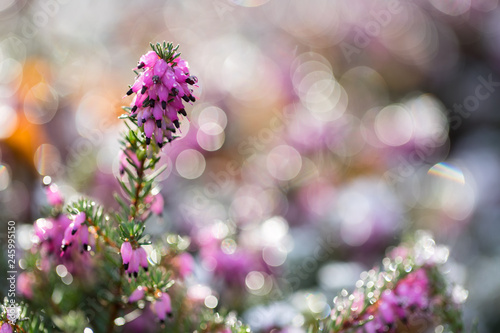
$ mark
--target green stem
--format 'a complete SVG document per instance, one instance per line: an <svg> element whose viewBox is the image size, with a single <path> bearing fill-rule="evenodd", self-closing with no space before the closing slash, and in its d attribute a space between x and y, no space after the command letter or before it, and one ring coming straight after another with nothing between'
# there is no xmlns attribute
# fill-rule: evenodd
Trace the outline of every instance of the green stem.
<svg viewBox="0 0 500 333"><path fill-rule="evenodd" d="M130 222L136 218L140 201L140 192L143 186L144 173L144 169L146 158L144 158L140 163L139 167L137 169L137 183L135 191L134 196L131 200L131 204L134 208L133 210L132 208L129 218Z"/></svg>

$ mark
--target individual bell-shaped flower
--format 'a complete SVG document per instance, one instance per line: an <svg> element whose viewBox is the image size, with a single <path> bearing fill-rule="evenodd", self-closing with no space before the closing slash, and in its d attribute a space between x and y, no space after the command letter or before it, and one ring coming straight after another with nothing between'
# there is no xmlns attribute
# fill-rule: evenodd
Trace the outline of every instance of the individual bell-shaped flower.
<svg viewBox="0 0 500 333"><path fill-rule="evenodd" d="M167 316L170 317L172 316L172 311L171 300L170 296L166 293L161 293L161 295L153 304L153 309L157 316L159 320L163 323L166 319Z"/></svg>
<svg viewBox="0 0 500 333"><path fill-rule="evenodd" d="M133 252L134 252L131 244L129 243L131 242L123 242L121 246L120 251L121 254L124 267L124 269L128 271L129 266L131 261Z"/></svg>
<svg viewBox="0 0 500 333"><path fill-rule="evenodd" d="M142 286L140 286L136 288L129 297L128 301L129 303L133 303L138 301L144 298L146 290L146 288Z"/></svg>

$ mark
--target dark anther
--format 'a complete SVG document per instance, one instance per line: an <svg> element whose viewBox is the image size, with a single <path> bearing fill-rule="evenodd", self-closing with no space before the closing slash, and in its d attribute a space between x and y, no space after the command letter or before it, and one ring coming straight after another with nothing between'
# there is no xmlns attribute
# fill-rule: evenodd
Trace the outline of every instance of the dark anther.
<svg viewBox="0 0 500 333"><path fill-rule="evenodd" d="M133 274L136 279L138 276L138 272L134 272Z"/></svg>
<svg viewBox="0 0 500 333"><path fill-rule="evenodd" d="M184 115L182 116L187 116L187 114L185 110L186 109L181 109L177 111L179 112L177 113Z"/></svg>
<svg viewBox="0 0 500 333"><path fill-rule="evenodd" d="M172 318L173 316L172 312L168 312L167 315L169 318Z"/></svg>
<svg viewBox="0 0 500 333"><path fill-rule="evenodd" d="M78 230L73 229L71 232L72 235L75 235L77 231Z"/></svg>
<svg viewBox="0 0 500 333"><path fill-rule="evenodd" d="M144 94L147 90L147 86L144 85L141 90L141 94Z"/></svg>
<svg viewBox="0 0 500 333"><path fill-rule="evenodd" d="M146 118L142 118L141 122L144 123L146 122Z"/></svg>
<svg viewBox="0 0 500 333"><path fill-rule="evenodd" d="M127 270L128 270L129 264L130 263L124 263L124 269Z"/></svg>
<svg viewBox="0 0 500 333"><path fill-rule="evenodd" d="M156 124L158 128L161 128L162 124L162 120L156 120Z"/></svg>
<svg viewBox="0 0 500 333"><path fill-rule="evenodd" d="M161 105L163 109L164 110L165 110L167 105L166 101L162 101L161 104Z"/></svg>
<svg viewBox="0 0 500 333"><path fill-rule="evenodd" d="M131 112L135 112L137 109L138 108L137 105L134 105L131 110Z"/></svg>
<svg viewBox="0 0 500 333"><path fill-rule="evenodd" d="M144 62L140 62L137 67L139 69L143 68L145 65L145 63Z"/></svg>
<svg viewBox="0 0 500 333"><path fill-rule="evenodd" d="M147 137L146 140L146 144L149 145L151 141L151 139Z"/></svg>
<svg viewBox="0 0 500 333"><path fill-rule="evenodd" d="M162 143L164 142L161 142L156 144L159 146L157 147L162 148L164 144Z"/></svg>
<svg viewBox="0 0 500 333"><path fill-rule="evenodd" d="M148 272L148 267L145 267L143 268L145 272Z"/></svg>
<svg viewBox="0 0 500 333"><path fill-rule="evenodd" d="M179 121L178 120L174 120L173 123L176 128L179 128L180 126Z"/></svg>
<svg viewBox="0 0 500 333"><path fill-rule="evenodd" d="M61 249L63 252L67 249L67 245L63 245L62 244Z"/></svg>
<svg viewBox="0 0 500 333"><path fill-rule="evenodd" d="M182 98L185 102L189 102L190 100L188 96L187 95L183 95L185 96L182 96Z"/></svg>
<svg viewBox="0 0 500 333"><path fill-rule="evenodd" d="M172 88L172 93L175 97L179 92L180 91L176 88Z"/></svg>
<svg viewBox="0 0 500 333"><path fill-rule="evenodd" d="M149 105L152 107L154 107L155 103L155 100L151 99Z"/></svg>
<svg viewBox="0 0 500 333"><path fill-rule="evenodd" d="M195 84L195 82L196 84L198 80L196 76L192 76L188 77L185 81L187 83L191 85Z"/></svg>
<svg viewBox="0 0 500 333"><path fill-rule="evenodd" d="M131 95L133 92L134 91L130 88L127 92L126 94L129 95Z"/></svg>
<svg viewBox="0 0 500 333"><path fill-rule="evenodd" d="M193 102L197 101L196 100L194 96L192 95L189 96L189 100L191 100Z"/></svg>
<svg viewBox="0 0 500 333"><path fill-rule="evenodd" d="M154 75L152 78L153 83L156 84L158 83L160 79L158 75Z"/></svg>
<svg viewBox="0 0 500 333"><path fill-rule="evenodd" d="M83 247L84 251L85 251L89 252L91 249L91 248L88 244L84 244Z"/></svg>

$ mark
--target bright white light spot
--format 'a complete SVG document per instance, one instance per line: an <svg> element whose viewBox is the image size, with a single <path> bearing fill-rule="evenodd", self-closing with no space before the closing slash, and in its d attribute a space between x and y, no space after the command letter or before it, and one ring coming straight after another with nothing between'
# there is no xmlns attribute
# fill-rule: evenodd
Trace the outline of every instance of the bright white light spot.
<svg viewBox="0 0 500 333"><path fill-rule="evenodd" d="M407 109L399 105L390 105L381 110L376 116L374 125L376 134L380 141L389 146L400 146L408 142L413 137L414 126L412 118Z"/></svg>
<svg viewBox="0 0 500 333"><path fill-rule="evenodd" d="M189 179L195 179L201 176L205 170L206 164L204 156L199 152L193 149L188 149L183 151L178 155L175 163L177 172L184 178Z"/></svg>
<svg viewBox="0 0 500 333"><path fill-rule="evenodd" d="M287 251L285 247L280 245L278 246L271 246L263 248L262 253L263 258L266 263L270 266L271 266L275 267L280 266L286 261L287 255Z"/></svg>
<svg viewBox="0 0 500 333"><path fill-rule="evenodd" d="M253 272L248 273L245 279L245 283L248 289L251 290L257 290L261 289L264 285L265 283L265 279L264 275L260 272L256 271L251 271Z"/></svg>
<svg viewBox="0 0 500 333"><path fill-rule="evenodd" d="M214 296L212 295L210 295L206 297L204 302L205 306L212 309L216 307L218 303L218 299Z"/></svg>
<svg viewBox="0 0 500 333"><path fill-rule="evenodd" d="M275 216L263 222L261 229L262 237L265 242L269 244L274 244L279 241L287 234L288 230L288 224L284 218L279 216Z"/></svg>
<svg viewBox="0 0 500 333"><path fill-rule="evenodd" d="M67 268L63 265L61 264L56 267L56 272L61 278L65 277L68 273L68 272Z"/></svg>
<svg viewBox="0 0 500 333"><path fill-rule="evenodd" d="M17 114L14 109L7 105L2 105L0 108L0 139L4 139L10 137L14 132L17 126L18 122L18 118Z"/></svg>
<svg viewBox="0 0 500 333"><path fill-rule="evenodd" d="M287 181L292 179L297 176L300 171L302 167L302 159L300 153L294 148L290 146L286 145L276 146L268 155L267 158L267 168L270 174L275 178L279 180Z"/></svg>

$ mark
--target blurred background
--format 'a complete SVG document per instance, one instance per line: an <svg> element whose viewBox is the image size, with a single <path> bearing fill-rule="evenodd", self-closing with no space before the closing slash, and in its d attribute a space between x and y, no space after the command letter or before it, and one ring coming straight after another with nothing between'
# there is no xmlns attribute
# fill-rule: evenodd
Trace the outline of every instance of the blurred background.
<svg viewBox="0 0 500 333"><path fill-rule="evenodd" d="M193 293L204 296L208 287L216 297L205 297L207 307L236 308L256 331L269 331L274 327L289 327L289 332L297 332L308 316L323 318L329 314L332 297L342 288L352 288L361 271L378 264L388 246L394 245L414 230L427 229L450 248L449 278L470 290L464 313L467 325L478 318L481 333L500 331L500 225L500 92L500 11L497 0L418 0L412 1L250 0L105 2L0 0L0 222L16 221L20 248L30 248L31 223L40 216L40 207L46 204L41 179L46 175L56 182L68 201L85 193L113 209L112 193L117 191L119 137L125 126L117 118L131 99L121 99L134 79L133 67L151 42L171 41L178 45L193 74L198 76L197 101L188 111L189 121L182 122L182 137L166 147L162 162L169 167L160 178L166 205L163 217L151 220L150 233L173 231L190 236L197 265ZM7 228L2 226L1 237L5 240Z"/></svg>

